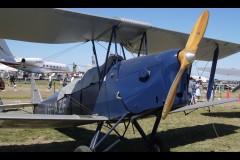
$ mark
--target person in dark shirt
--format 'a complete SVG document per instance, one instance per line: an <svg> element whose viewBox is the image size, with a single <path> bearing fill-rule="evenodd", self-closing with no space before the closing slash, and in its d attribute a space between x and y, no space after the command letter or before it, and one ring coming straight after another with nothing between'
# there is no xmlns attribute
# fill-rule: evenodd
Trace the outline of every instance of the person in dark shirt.
<svg viewBox="0 0 240 160"><path fill-rule="evenodd" d="M0 90L5 90L5 84L3 79L2 78L1 76L0 79Z"/></svg>
<svg viewBox="0 0 240 160"><path fill-rule="evenodd" d="M12 84L15 85L15 76L12 74L10 74L10 86L12 86Z"/></svg>

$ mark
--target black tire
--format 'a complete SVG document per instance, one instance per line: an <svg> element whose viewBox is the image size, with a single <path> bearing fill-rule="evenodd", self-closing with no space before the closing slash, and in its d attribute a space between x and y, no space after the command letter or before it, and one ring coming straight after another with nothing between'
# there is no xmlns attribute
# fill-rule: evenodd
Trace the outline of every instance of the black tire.
<svg viewBox="0 0 240 160"><path fill-rule="evenodd" d="M74 151L75 152L92 152L92 151L89 147L85 146L81 146L77 147Z"/></svg>
<svg viewBox="0 0 240 160"><path fill-rule="evenodd" d="M170 152L170 148L169 145L165 139L160 137L161 138L154 138L153 143L152 141L151 151L154 152Z"/></svg>

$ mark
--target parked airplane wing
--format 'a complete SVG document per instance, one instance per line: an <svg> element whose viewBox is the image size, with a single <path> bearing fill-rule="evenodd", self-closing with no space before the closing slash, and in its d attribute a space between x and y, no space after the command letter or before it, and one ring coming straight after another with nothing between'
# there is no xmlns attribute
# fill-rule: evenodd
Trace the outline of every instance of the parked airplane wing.
<svg viewBox="0 0 240 160"><path fill-rule="evenodd" d="M238 101L238 98L228 98L230 99L225 99L212 101L206 102L201 102L194 105L190 105L183 107L180 108L175 110L172 110L170 113L182 112L183 111L195 109L200 108L211 106L220 104L227 103L231 102Z"/></svg>
<svg viewBox="0 0 240 160"><path fill-rule="evenodd" d="M240 89L240 84L238 85L234 88L233 87L232 92L234 92Z"/></svg>
<svg viewBox="0 0 240 160"><path fill-rule="evenodd" d="M0 21L2 22L1 27L0 34L2 38L34 42L47 43L65 43L86 41L90 40L109 41L110 34L113 26L118 26L118 42L122 43L128 51L137 53L140 45L140 39L145 31L147 34L148 45L148 50L150 54L174 48L181 49L185 47L189 34L153 27L150 24L133 20L122 18L109 18L60 9L42 8L17 8L13 9L9 8L0 8ZM203 38L200 43L199 49L196 53L196 60L204 60L211 61L212 59L213 53L217 44L219 47L219 54L218 58L220 59L238 52L240 51L240 45L238 44L224 41L207 38Z"/></svg>
<svg viewBox="0 0 240 160"><path fill-rule="evenodd" d="M108 118L102 116L82 115L54 115L34 114L9 114L1 113L0 116L0 128L54 128L71 127L88 124L96 122L106 121L107 119Z"/></svg>
<svg viewBox="0 0 240 160"><path fill-rule="evenodd" d="M234 68L216 68L216 74L224 75L228 76L229 75L236 76L240 76L240 69ZM200 67L198 69L203 71L210 72L211 72L211 68L209 67L204 67L206 68Z"/></svg>
<svg viewBox="0 0 240 160"><path fill-rule="evenodd" d="M29 102L31 103L22 103L16 104L18 103L14 104L8 104L0 105L0 109L13 109L20 108L29 107L39 104L37 103L33 103Z"/></svg>

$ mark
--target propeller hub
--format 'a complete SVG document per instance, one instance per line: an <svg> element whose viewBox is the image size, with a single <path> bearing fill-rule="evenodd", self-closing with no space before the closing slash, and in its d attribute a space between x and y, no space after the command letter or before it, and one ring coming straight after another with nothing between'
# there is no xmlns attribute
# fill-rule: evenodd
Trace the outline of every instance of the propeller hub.
<svg viewBox="0 0 240 160"><path fill-rule="evenodd" d="M194 63L193 62L195 59L195 54L191 52L187 52L186 54L186 58L190 63Z"/></svg>

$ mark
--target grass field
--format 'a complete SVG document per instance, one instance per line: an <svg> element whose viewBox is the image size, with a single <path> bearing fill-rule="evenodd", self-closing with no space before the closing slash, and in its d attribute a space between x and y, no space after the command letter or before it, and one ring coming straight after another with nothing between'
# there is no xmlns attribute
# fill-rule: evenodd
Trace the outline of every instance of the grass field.
<svg viewBox="0 0 240 160"><path fill-rule="evenodd" d="M182 113L170 114L166 120L161 121L157 135L165 138L168 142L172 152L240 152L240 109L239 102L232 103L220 105L211 108L210 114L205 107L195 111L186 116ZM34 152L51 152L55 151L64 152L72 152L78 145L89 145L96 128L96 124L92 124L74 128L60 129L56 130L52 129L0 129L0 151L19 152L27 151ZM147 148L145 143L141 138L139 133L130 126L125 136L130 140L120 142L117 146L113 148L112 152L146 152ZM6 87L6 91L0 92L0 96L4 103L29 102L31 97L30 90L30 84L25 84L21 82L17 82L17 92L14 88ZM41 81L36 81L38 88L39 88L43 98L45 98L54 92L53 88L50 92L47 88L48 83L45 79ZM144 119L138 121L143 127L146 133L150 133L152 128L153 118ZM104 143L102 149L106 146L110 145L117 137L115 134L111 134ZM56 82L56 90L62 87L58 82ZM123 130L123 125L121 125L116 129L120 131ZM239 93L234 94L230 93L231 97L237 97ZM102 131L105 132L109 130L104 127ZM226 93L222 93L222 97L224 97ZM219 97L219 93L215 96ZM16 111L17 114L20 111ZM3 114L8 114L8 112Z"/></svg>

